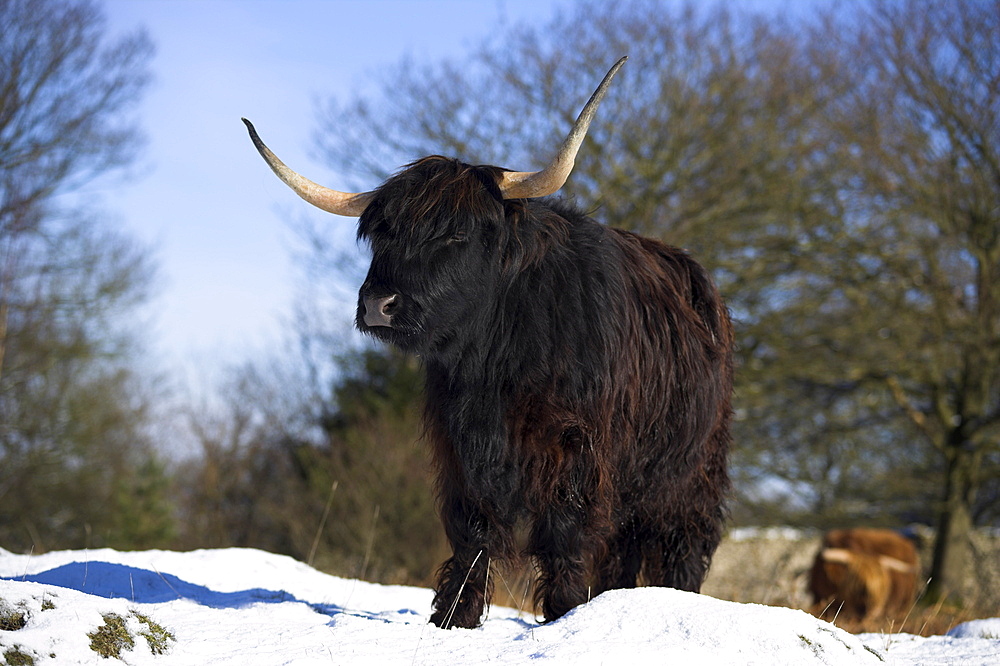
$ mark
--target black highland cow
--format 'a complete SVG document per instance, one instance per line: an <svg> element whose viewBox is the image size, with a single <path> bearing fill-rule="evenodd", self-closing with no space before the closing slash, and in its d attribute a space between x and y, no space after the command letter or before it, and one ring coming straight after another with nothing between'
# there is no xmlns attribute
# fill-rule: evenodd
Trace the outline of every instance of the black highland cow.
<svg viewBox="0 0 1000 666"><path fill-rule="evenodd" d="M586 106L554 161L540 172L513 172L432 155L412 164L371 192L353 195L323 188L290 170L265 147L247 121L253 141L272 169L303 198L326 211L360 218L358 235L372 246L372 263L359 295L357 326L361 331L421 356L426 370L425 422L436 468L441 517L454 554L440 568L431 622L442 627L477 627L491 593L490 567L523 554L515 538L516 525L526 526L524 553L533 558L539 578L535 596L547 620L554 620L605 589L635 587L640 571L646 583L698 592L721 535L729 483L726 466L729 437L733 334L727 311L706 271L682 250L598 223L571 205L545 198L564 184L594 112L624 57L609 73Z"/></svg>

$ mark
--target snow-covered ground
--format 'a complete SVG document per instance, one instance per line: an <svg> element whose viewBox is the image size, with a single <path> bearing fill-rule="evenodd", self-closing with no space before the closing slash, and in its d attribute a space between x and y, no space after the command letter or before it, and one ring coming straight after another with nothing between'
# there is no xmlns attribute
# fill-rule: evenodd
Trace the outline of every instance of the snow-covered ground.
<svg viewBox="0 0 1000 666"><path fill-rule="evenodd" d="M116 614L135 641L134 647L122 651L121 660L128 664L269 666L283 664L414 665L517 664L624 665L661 664L859 665L863 664L1000 665L1000 618L967 623L943 637L873 634L854 636L801 611L725 601L669 589L647 588L605 593L553 623L540 626L531 615L495 606L481 629L441 631L427 623L432 594L428 589L378 585L326 575L290 558L248 549L124 552L110 550L53 552L43 555L16 555L0 549L0 627L0 665L28 656L37 664L111 664L91 649L92 637ZM163 638L156 626L172 634L162 654L155 654L143 632Z"/></svg>

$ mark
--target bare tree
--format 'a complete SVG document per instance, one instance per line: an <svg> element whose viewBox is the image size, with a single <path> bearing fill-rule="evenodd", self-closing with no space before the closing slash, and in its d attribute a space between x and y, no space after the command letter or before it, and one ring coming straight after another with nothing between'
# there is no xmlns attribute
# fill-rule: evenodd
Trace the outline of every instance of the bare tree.
<svg viewBox="0 0 1000 666"><path fill-rule="evenodd" d="M97 5L88 1L0 0L0 527L6 544L43 548L54 543L84 545L89 529L92 539L104 538L116 528L109 508L131 480L128 471L142 468L150 452L148 385L129 363L136 339L125 316L146 298L153 274L146 250L110 227L95 214L66 206L66 195L98 177L119 170L131 161L141 139L129 112L148 79L147 66L153 48L143 32L117 39L107 37L104 17Z"/></svg>
<svg viewBox="0 0 1000 666"><path fill-rule="evenodd" d="M852 347L840 355L845 370L861 389L886 393L913 436L907 448L921 452L932 464L937 535L931 572L933 594L955 591L972 562L970 538L981 490L1000 473L1000 1L983 2L872 3L861 17L859 30L840 45L846 65L839 74L850 83L851 93L839 101L834 137L845 149L843 188L850 241L839 256L840 266L852 279L842 280L839 294L845 305L863 316Z"/></svg>

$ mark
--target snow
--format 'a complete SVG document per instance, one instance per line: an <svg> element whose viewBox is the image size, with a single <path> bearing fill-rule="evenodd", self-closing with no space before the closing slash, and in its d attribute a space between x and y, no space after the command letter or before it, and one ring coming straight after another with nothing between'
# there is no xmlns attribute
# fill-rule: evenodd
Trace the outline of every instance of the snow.
<svg viewBox="0 0 1000 666"><path fill-rule="evenodd" d="M444 631L428 624L431 590L401 586L384 586L326 575L290 558L250 549L122 552L113 550L63 551L37 555L17 555L0 549L0 611L22 610L27 624L19 630L0 630L0 656L15 647L41 664L111 664L90 648L90 638L110 612L124 617L135 636L135 647L121 654L123 663L139 666L145 664L215 666L342 664L359 665L571 664L577 666L624 663L630 666L667 663L791 665L1000 665L1000 617L957 626L949 635L926 638L897 634L852 635L798 610L730 602L665 588L618 589L601 595L556 621L545 625L513 609L494 607L481 629ZM136 612L174 634L164 654L155 654L139 634L143 627Z"/></svg>

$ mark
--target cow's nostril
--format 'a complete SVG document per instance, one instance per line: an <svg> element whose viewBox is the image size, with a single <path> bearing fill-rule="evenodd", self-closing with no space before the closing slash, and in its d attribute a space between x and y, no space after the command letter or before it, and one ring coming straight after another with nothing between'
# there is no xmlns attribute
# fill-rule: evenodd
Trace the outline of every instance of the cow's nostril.
<svg viewBox="0 0 1000 666"><path fill-rule="evenodd" d="M364 301L365 310L364 321L367 326L371 327L382 326L389 327L394 313L398 310L400 299L397 293L389 296L376 298L366 298Z"/></svg>

